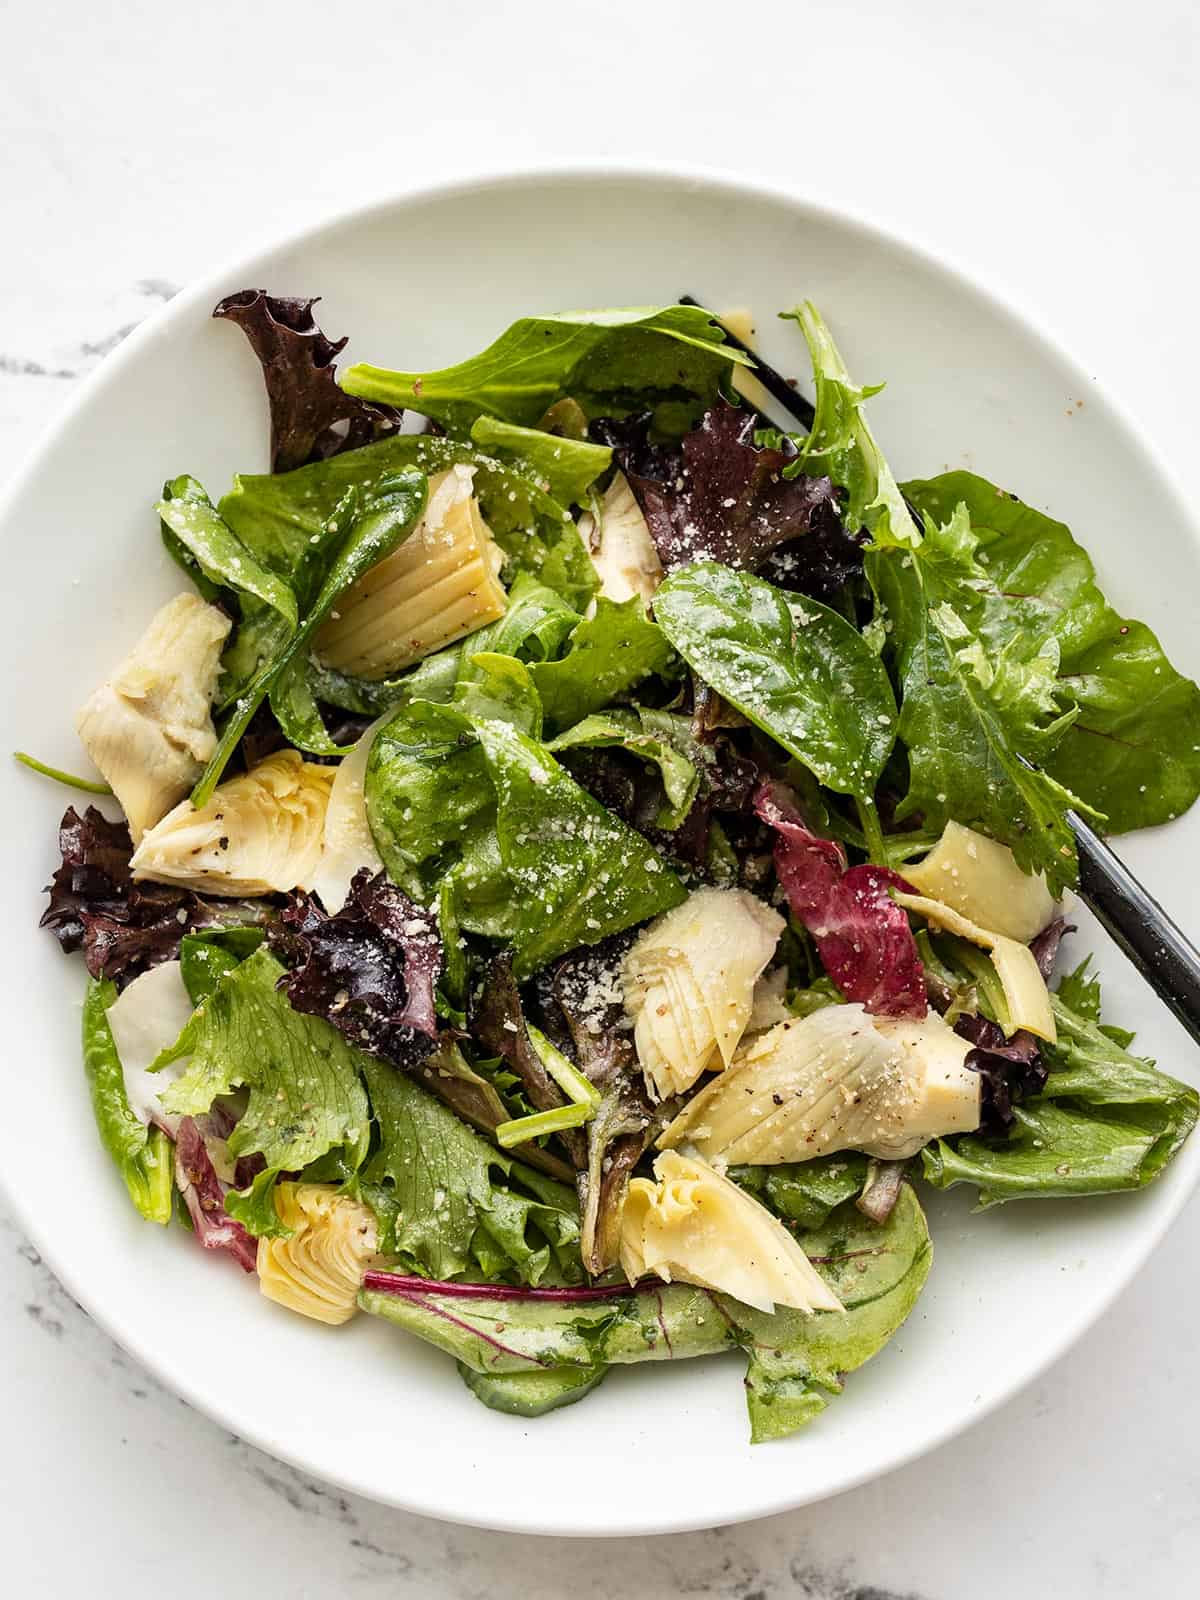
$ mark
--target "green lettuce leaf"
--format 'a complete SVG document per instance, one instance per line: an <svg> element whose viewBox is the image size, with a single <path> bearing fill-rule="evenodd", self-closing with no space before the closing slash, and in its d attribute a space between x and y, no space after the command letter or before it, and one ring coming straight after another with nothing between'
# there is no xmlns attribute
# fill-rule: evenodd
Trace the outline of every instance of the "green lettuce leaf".
<svg viewBox="0 0 1200 1600"><path fill-rule="evenodd" d="M841 615L815 601L785 593L758 577L707 561L670 575L655 594L655 616L668 639L705 682L806 766L827 787L869 800L896 738L896 704L884 665L863 636Z"/></svg>
<svg viewBox="0 0 1200 1600"><path fill-rule="evenodd" d="M106 1013L118 996L113 981L89 979L82 1014L82 1041L84 1065L94 1116L103 1146L116 1165L136 1210L147 1220L166 1225L172 1215L174 1188L174 1162L171 1142L162 1129L146 1127L132 1112L127 1097L123 1071Z"/></svg>
<svg viewBox="0 0 1200 1600"><path fill-rule="evenodd" d="M471 430L471 439L479 446L508 460L522 473L532 478L551 496L565 506L584 503L587 492L599 476L610 467L612 459L611 448L586 441L566 438L537 429L522 427L485 415L477 418Z"/></svg>
<svg viewBox="0 0 1200 1600"><path fill-rule="evenodd" d="M580 749L621 748L658 769L667 801L656 819L656 826L666 830L677 829L687 816L700 788L700 766L698 760L683 751L690 743L690 719L667 712L635 708L631 710L617 708L587 717L548 743L547 748L556 754Z"/></svg>
<svg viewBox="0 0 1200 1600"><path fill-rule="evenodd" d="M278 1173L303 1169L334 1150L342 1151L344 1170L355 1171L366 1155L369 1130L367 1101L360 1076L365 1058L323 1019L295 1012L275 986L286 970L266 949L260 949L223 976L195 1012L176 1042L159 1054L151 1071L187 1058L184 1073L163 1091L163 1104L170 1113L195 1116L209 1110L215 1098L245 1084L250 1090L247 1107L227 1141L232 1157L261 1153L267 1166L250 1188L227 1197L227 1210L255 1234L286 1235L275 1213L272 1191Z"/></svg>
<svg viewBox="0 0 1200 1600"><path fill-rule="evenodd" d="M870 1223L849 1204L836 1209L821 1228L803 1236L804 1247L846 1308L841 1313L759 1312L723 1295L682 1284L642 1288L604 1299L570 1300L457 1298L437 1287L397 1286L397 1291L363 1290L359 1305L444 1350L478 1373L497 1374L693 1358L741 1347L748 1356L746 1387L753 1443L783 1437L814 1418L844 1388L844 1377L878 1352L910 1313L928 1276L933 1254L923 1213L912 1188L905 1184L890 1218L882 1225Z"/></svg>
<svg viewBox="0 0 1200 1600"><path fill-rule="evenodd" d="M1165 822L1187 811L1200 792L1200 688L1173 668L1149 627L1114 612L1097 585L1093 563L1065 526L973 474L955 471L931 480L906 483L903 490L919 511L941 524L950 520L958 506L965 506L978 547L977 630L989 655L998 656L1017 636L1037 645L1053 640L1058 649L1056 692L1066 705L1078 706L1078 714L1046 761L1048 773L1106 817L1109 830L1119 832Z"/></svg>
<svg viewBox="0 0 1200 1600"><path fill-rule="evenodd" d="M398 1254L405 1266L440 1279L483 1275L485 1280L537 1284L547 1277L560 1282L578 1282L583 1274L578 1249L579 1225L577 1200L572 1190L504 1155L393 1066L370 1056L362 1059L380 1142L358 1181L361 1193L378 1215L382 1251Z"/></svg>
<svg viewBox="0 0 1200 1600"><path fill-rule="evenodd" d="M1040 1047L1050 1072L1043 1092L1014 1107L1016 1125L1007 1140L988 1140L971 1134L938 1140L922 1152L925 1179L942 1189L964 1181L978 1186L980 1207L1015 1199L1068 1197L1141 1188L1154 1181L1189 1136L1200 1113L1200 1097L1193 1088L1158 1071L1150 1060L1133 1055L1089 1014L1099 1005L1098 987L1081 968L1065 982L1067 997L1083 999L1084 1011L1073 1009L1061 988L1052 998L1058 1040Z"/></svg>
<svg viewBox="0 0 1200 1600"><path fill-rule="evenodd" d="M557 659L531 663L531 673L543 705L547 723L554 728L566 728L605 706L652 674L672 674L676 658L664 631L647 617L645 604L639 596L619 603L600 596L594 615L579 622L572 632L565 652Z"/></svg>
<svg viewBox="0 0 1200 1600"><path fill-rule="evenodd" d="M181 977L194 1007L207 999L222 979L261 946L266 933L262 927L243 926L212 929L186 935L180 946Z"/></svg>
<svg viewBox="0 0 1200 1600"><path fill-rule="evenodd" d="M501 860L510 882L514 973L523 978L566 951L596 943L671 908L686 897L684 885L643 837L620 821L573 780L544 747L506 723L479 719L474 724L497 798L496 836Z"/></svg>
<svg viewBox="0 0 1200 1600"><path fill-rule="evenodd" d="M724 332L708 312L698 307L677 306L572 312L548 317L519 319L482 353L456 366L417 375L358 363L341 377L341 386L352 395L422 412L455 431L468 432L478 417L486 414L523 427L535 427L557 400L570 395L588 416L619 415L657 403L714 399L731 366L749 361L724 342Z"/></svg>

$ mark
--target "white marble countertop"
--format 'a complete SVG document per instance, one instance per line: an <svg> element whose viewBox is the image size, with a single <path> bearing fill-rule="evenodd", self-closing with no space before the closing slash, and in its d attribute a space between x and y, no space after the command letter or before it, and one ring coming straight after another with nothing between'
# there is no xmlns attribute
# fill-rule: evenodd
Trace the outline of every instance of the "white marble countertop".
<svg viewBox="0 0 1200 1600"><path fill-rule="evenodd" d="M7 15L0 66L7 245L0 258L0 474L11 470L88 369L178 285L310 218L444 172L573 157L697 161L763 175L898 228L998 287L1083 357L1182 475L1195 458L1200 332L1194 309L1200 24L1190 4L1145 0L1135 13L1085 0L937 0L679 5L653 0L584 8L536 0L332 11L311 1L96 7L83 0L45 0ZM438 1525L345 1496L276 1463L190 1410L133 1363L73 1304L14 1226L0 1213L0 1407L7 1450L0 1507L0 1586L8 1594L133 1594L156 1582L177 1600L295 1595L554 1597L704 1595L739 1600L953 1600L1173 1596L1193 1592L1200 1560L1200 1272L1200 1206L1193 1202L1150 1265L1091 1336L1004 1411L913 1467L826 1505L738 1528L619 1544L546 1542Z"/></svg>

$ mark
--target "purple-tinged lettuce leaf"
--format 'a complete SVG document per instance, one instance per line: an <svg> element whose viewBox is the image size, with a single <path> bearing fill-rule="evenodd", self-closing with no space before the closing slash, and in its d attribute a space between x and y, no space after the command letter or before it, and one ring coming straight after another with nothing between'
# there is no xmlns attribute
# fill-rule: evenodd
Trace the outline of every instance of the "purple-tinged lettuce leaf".
<svg viewBox="0 0 1200 1600"><path fill-rule="evenodd" d="M176 1182L191 1219L198 1241L207 1249L226 1250L247 1273L256 1271L257 1244L242 1225L225 1211L225 1199L230 1187L219 1178L209 1153L206 1140L194 1118L185 1116L180 1122L176 1136L175 1153Z"/></svg>
<svg viewBox="0 0 1200 1600"><path fill-rule="evenodd" d="M1007 1039L999 1025L983 1016L963 1014L954 1023L954 1030L973 1045L964 1064L981 1076L981 1129L987 1134L1006 1135L1016 1121L1013 1106L1040 1092L1046 1084L1047 1070L1035 1037L1022 1029Z"/></svg>
<svg viewBox="0 0 1200 1600"><path fill-rule="evenodd" d="M261 364L271 412L271 472L280 473L375 441L397 431L403 414L392 406L371 403L349 395L337 384L334 361L348 340L329 341L311 314L317 297L273 297L265 291L248 289L224 298L214 309L213 316L235 322L244 332Z"/></svg>
<svg viewBox="0 0 1200 1600"><path fill-rule="evenodd" d="M722 403L710 410L674 451L636 439L629 428L611 430L610 442L640 504L665 570L707 559L765 574L781 586L820 597L836 592L862 565L861 547L842 529L837 493L828 477L784 477L783 470L796 451L785 437L780 448L759 446L753 441L761 420L752 412Z"/></svg>
<svg viewBox="0 0 1200 1600"><path fill-rule="evenodd" d="M160 884L134 882L128 867L133 845L125 822L111 822L92 806L81 815L72 807L65 812L58 832L62 862L48 890L49 902L39 924L51 929L65 953L83 949L87 969L94 979L111 978L120 989L145 970L178 956L183 936L198 929L262 920L262 907L241 902L207 900L187 890Z"/></svg>
<svg viewBox="0 0 1200 1600"><path fill-rule="evenodd" d="M292 896L272 935L273 948L290 966L279 985L296 1011L325 1018L354 1044L403 1066L416 1066L430 1054L438 1033L433 990L442 968L443 953L436 915L416 904L382 873L373 876L364 868L355 875L344 907L329 917L314 898L301 892Z"/></svg>

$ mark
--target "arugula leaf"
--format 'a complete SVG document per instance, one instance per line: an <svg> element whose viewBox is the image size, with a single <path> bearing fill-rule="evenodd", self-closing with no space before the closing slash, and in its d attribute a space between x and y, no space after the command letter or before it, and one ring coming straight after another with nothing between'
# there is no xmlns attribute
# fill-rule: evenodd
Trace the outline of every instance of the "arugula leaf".
<svg viewBox="0 0 1200 1600"><path fill-rule="evenodd" d="M522 427L482 414L471 427L471 440L483 448L511 459L518 470L531 477L550 495L564 505L583 504L588 489L611 464L613 451L607 446L566 438L537 429Z"/></svg>
<svg viewBox="0 0 1200 1600"><path fill-rule="evenodd" d="M581 614L598 586L595 570L569 512L527 476L466 442L421 435L398 435L280 475L236 475L233 489L221 499L218 510L231 528L267 567L290 579L297 565L350 489L369 496L382 480L398 472L421 471L429 478L459 464L475 467L474 487L489 528L507 557L506 581L523 571L540 578Z"/></svg>
<svg viewBox="0 0 1200 1600"><path fill-rule="evenodd" d="M1098 1005L1098 986L1084 982L1081 969L1066 984L1068 997L1081 996L1087 1011L1076 1011L1060 991L1051 996L1058 1038L1040 1047L1049 1072L1043 1092L1011 1107L1016 1126L1008 1139L994 1141L967 1134L938 1141L921 1152L925 1178L941 1189L964 1181L978 1185L980 1207L1022 1198L1058 1198L1140 1188L1153 1181L1181 1147L1200 1115L1200 1097L1195 1089L1158 1071L1150 1061L1133 1055L1086 1013Z"/></svg>
<svg viewBox="0 0 1200 1600"><path fill-rule="evenodd" d="M166 1225L173 1210L174 1166L170 1141L162 1129L147 1127L132 1113L127 1096L123 1071L106 1013L117 997L116 985L110 980L89 979L83 1008L82 1027L83 1057L93 1111L101 1141L116 1165L135 1206L144 1219Z"/></svg>
<svg viewBox="0 0 1200 1600"><path fill-rule="evenodd" d="M701 563L670 576L655 594L655 616L668 639L703 680L802 763L828 788L869 800L896 738L896 706L885 668L866 640L844 617L810 598L800 601L759 578L713 563Z"/></svg>
<svg viewBox="0 0 1200 1600"><path fill-rule="evenodd" d="M502 1154L407 1077L385 1062L363 1057L373 1113L380 1135L380 1147L363 1171L359 1187L379 1219L382 1249L422 1272L443 1280L481 1271L486 1278L537 1284L549 1275L560 1281L578 1281L583 1275L577 1247L579 1232L577 1203L572 1190Z"/></svg>
<svg viewBox="0 0 1200 1600"><path fill-rule="evenodd" d="M278 651L264 659L223 728L215 751L191 796L197 808L207 802L231 756L259 706L268 694L286 732L303 739L303 730L295 725L298 720L307 726L310 715L325 733L310 693L300 677L307 645L334 605L339 595L364 573L390 553L410 534L425 506L427 481L422 474L411 472L380 481L364 508L352 494L329 517L320 537L328 542L330 534L337 534L336 551L304 619Z"/></svg>
<svg viewBox="0 0 1200 1600"><path fill-rule="evenodd" d="M1060 711L1054 694L1059 652L1053 638L1040 643L1015 634L997 654L991 653L968 619L975 616L982 571L975 557L975 538L964 512L957 512L945 526L928 521L916 545L882 546L867 552L866 571L886 615L902 693L899 734L909 753L909 788L896 813L898 819L920 811L926 828L938 829L953 818L1009 845L1025 871L1044 871L1053 892L1076 881L1076 846L1064 812L1083 803L1045 772L1021 761L1045 762L1076 715Z"/></svg>
<svg viewBox="0 0 1200 1600"><path fill-rule="evenodd" d="M595 614L580 621L571 633L567 649L559 659L531 663L531 675L542 702L547 722L557 728L569 727L592 712L606 707L612 700L652 674L671 674L676 657L661 627L648 619L644 602L638 595L619 603L602 596L597 600Z"/></svg>
<svg viewBox="0 0 1200 1600"><path fill-rule="evenodd" d="M915 544L918 534L899 487L868 425L862 408L864 400L880 392L882 385L860 388L854 385L826 324L810 300L780 316L797 322L807 342L813 368L816 398L814 423L808 435L799 441L799 458L783 469L783 475L827 475L845 491L846 499L841 509L844 526L852 534L866 528L879 543L885 539L901 544Z"/></svg>
<svg viewBox="0 0 1200 1600"><path fill-rule="evenodd" d="M666 802L654 825L666 830L678 829L688 814L700 789L700 769L679 747L689 726L689 719L636 708L632 710L615 709L587 717L548 743L547 748L557 754L573 750L618 747L659 769ZM673 739L668 730L675 721L684 726Z"/></svg>
<svg viewBox="0 0 1200 1600"><path fill-rule="evenodd" d="M556 316L519 319L486 350L459 365L418 375L362 364L349 368L341 385L350 395L416 410L456 430L467 432L478 417L486 414L524 427L534 427L555 402L569 394L588 416L616 415L660 401L714 398L731 365L749 365L749 360L724 342L724 332L707 310L679 305L656 309L643 307L566 313Z"/></svg>
<svg viewBox="0 0 1200 1600"><path fill-rule="evenodd" d="M1059 651L1056 693L1080 710L1045 763L1050 776L1104 814L1113 833L1160 824L1186 812L1200 792L1200 688L1175 670L1150 629L1113 611L1097 585L1093 563L1065 526L973 474L953 471L933 479L906 483L903 490L917 509L937 522L948 522L959 505L966 507L977 544L978 631L989 654L998 655L1017 635L1031 642L1055 641Z"/></svg>
<svg viewBox="0 0 1200 1600"><path fill-rule="evenodd" d="M479 720L476 729L497 797L496 834L500 856L512 885L514 969L518 977L528 976L555 956L582 945L590 945L667 910L685 898L685 886L641 836L623 824L569 777L545 748L504 723Z"/></svg>
<svg viewBox="0 0 1200 1600"><path fill-rule="evenodd" d="M324 1020L295 1012L276 987L286 970L266 949L261 949L227 973L199 1006L177 1040L160 1053L150 1070L189 1058L182 1076L163 1091L163 1105L173 1114L194 1116L209 1110L215 1098L245 1084L250 1088L247 1108L230 1135L228 1146L233 1158L259 1153L267 1164L248 1190L229 1195L226 1209L256 1235L286 1236L274 1209L272 1189L280 1172L299 1170L332 1151L341 1151L346 1168L355 1171L366 1155L369 1129L367 1101L360 1078L365 1058Z"/></svg>

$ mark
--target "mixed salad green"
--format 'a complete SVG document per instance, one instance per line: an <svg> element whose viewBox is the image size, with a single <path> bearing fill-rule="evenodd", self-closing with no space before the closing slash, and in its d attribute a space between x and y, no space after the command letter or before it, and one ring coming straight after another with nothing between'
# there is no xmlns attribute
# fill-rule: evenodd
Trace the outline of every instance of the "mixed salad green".
<svg viewBox="0 0 1200 1600"><path fill-rule="evenodd" d="M473 360L426 374L356 364L343 373L307 302L246 290L215 308L242 328L262 365L270 409L272 471L239 477L217 502L189 476L171 478L157 507L163 545L188 581L78 716L81 741L124 814L68 809L44 924L87 961L83 1056L99 1132L139 1213L234 1257L273 1302L334 1325L364 1310L448 1351L471 1392L493 1408L530 1417L585 1397L615 1364L742 1350L753 1440L782 1437L813 1418L905 1320L932 1266L919 1186L973 1185L981 1204L1139 1189L1156 1178L1194 1128L1198 1094L1133 1052L1131 1035L1104 1021L1088 960L1054 979L1077 865L1068 808L1113 834L1177 817L1200 792L1200 690L1172 667L1149 629L1112 609L1067 527L970 472L897 484L827 327L810 303L790 313L811 355L814 407L807 431L787 431L751 404L753 364L706 309L684 305L521 319Z"/></svg>

